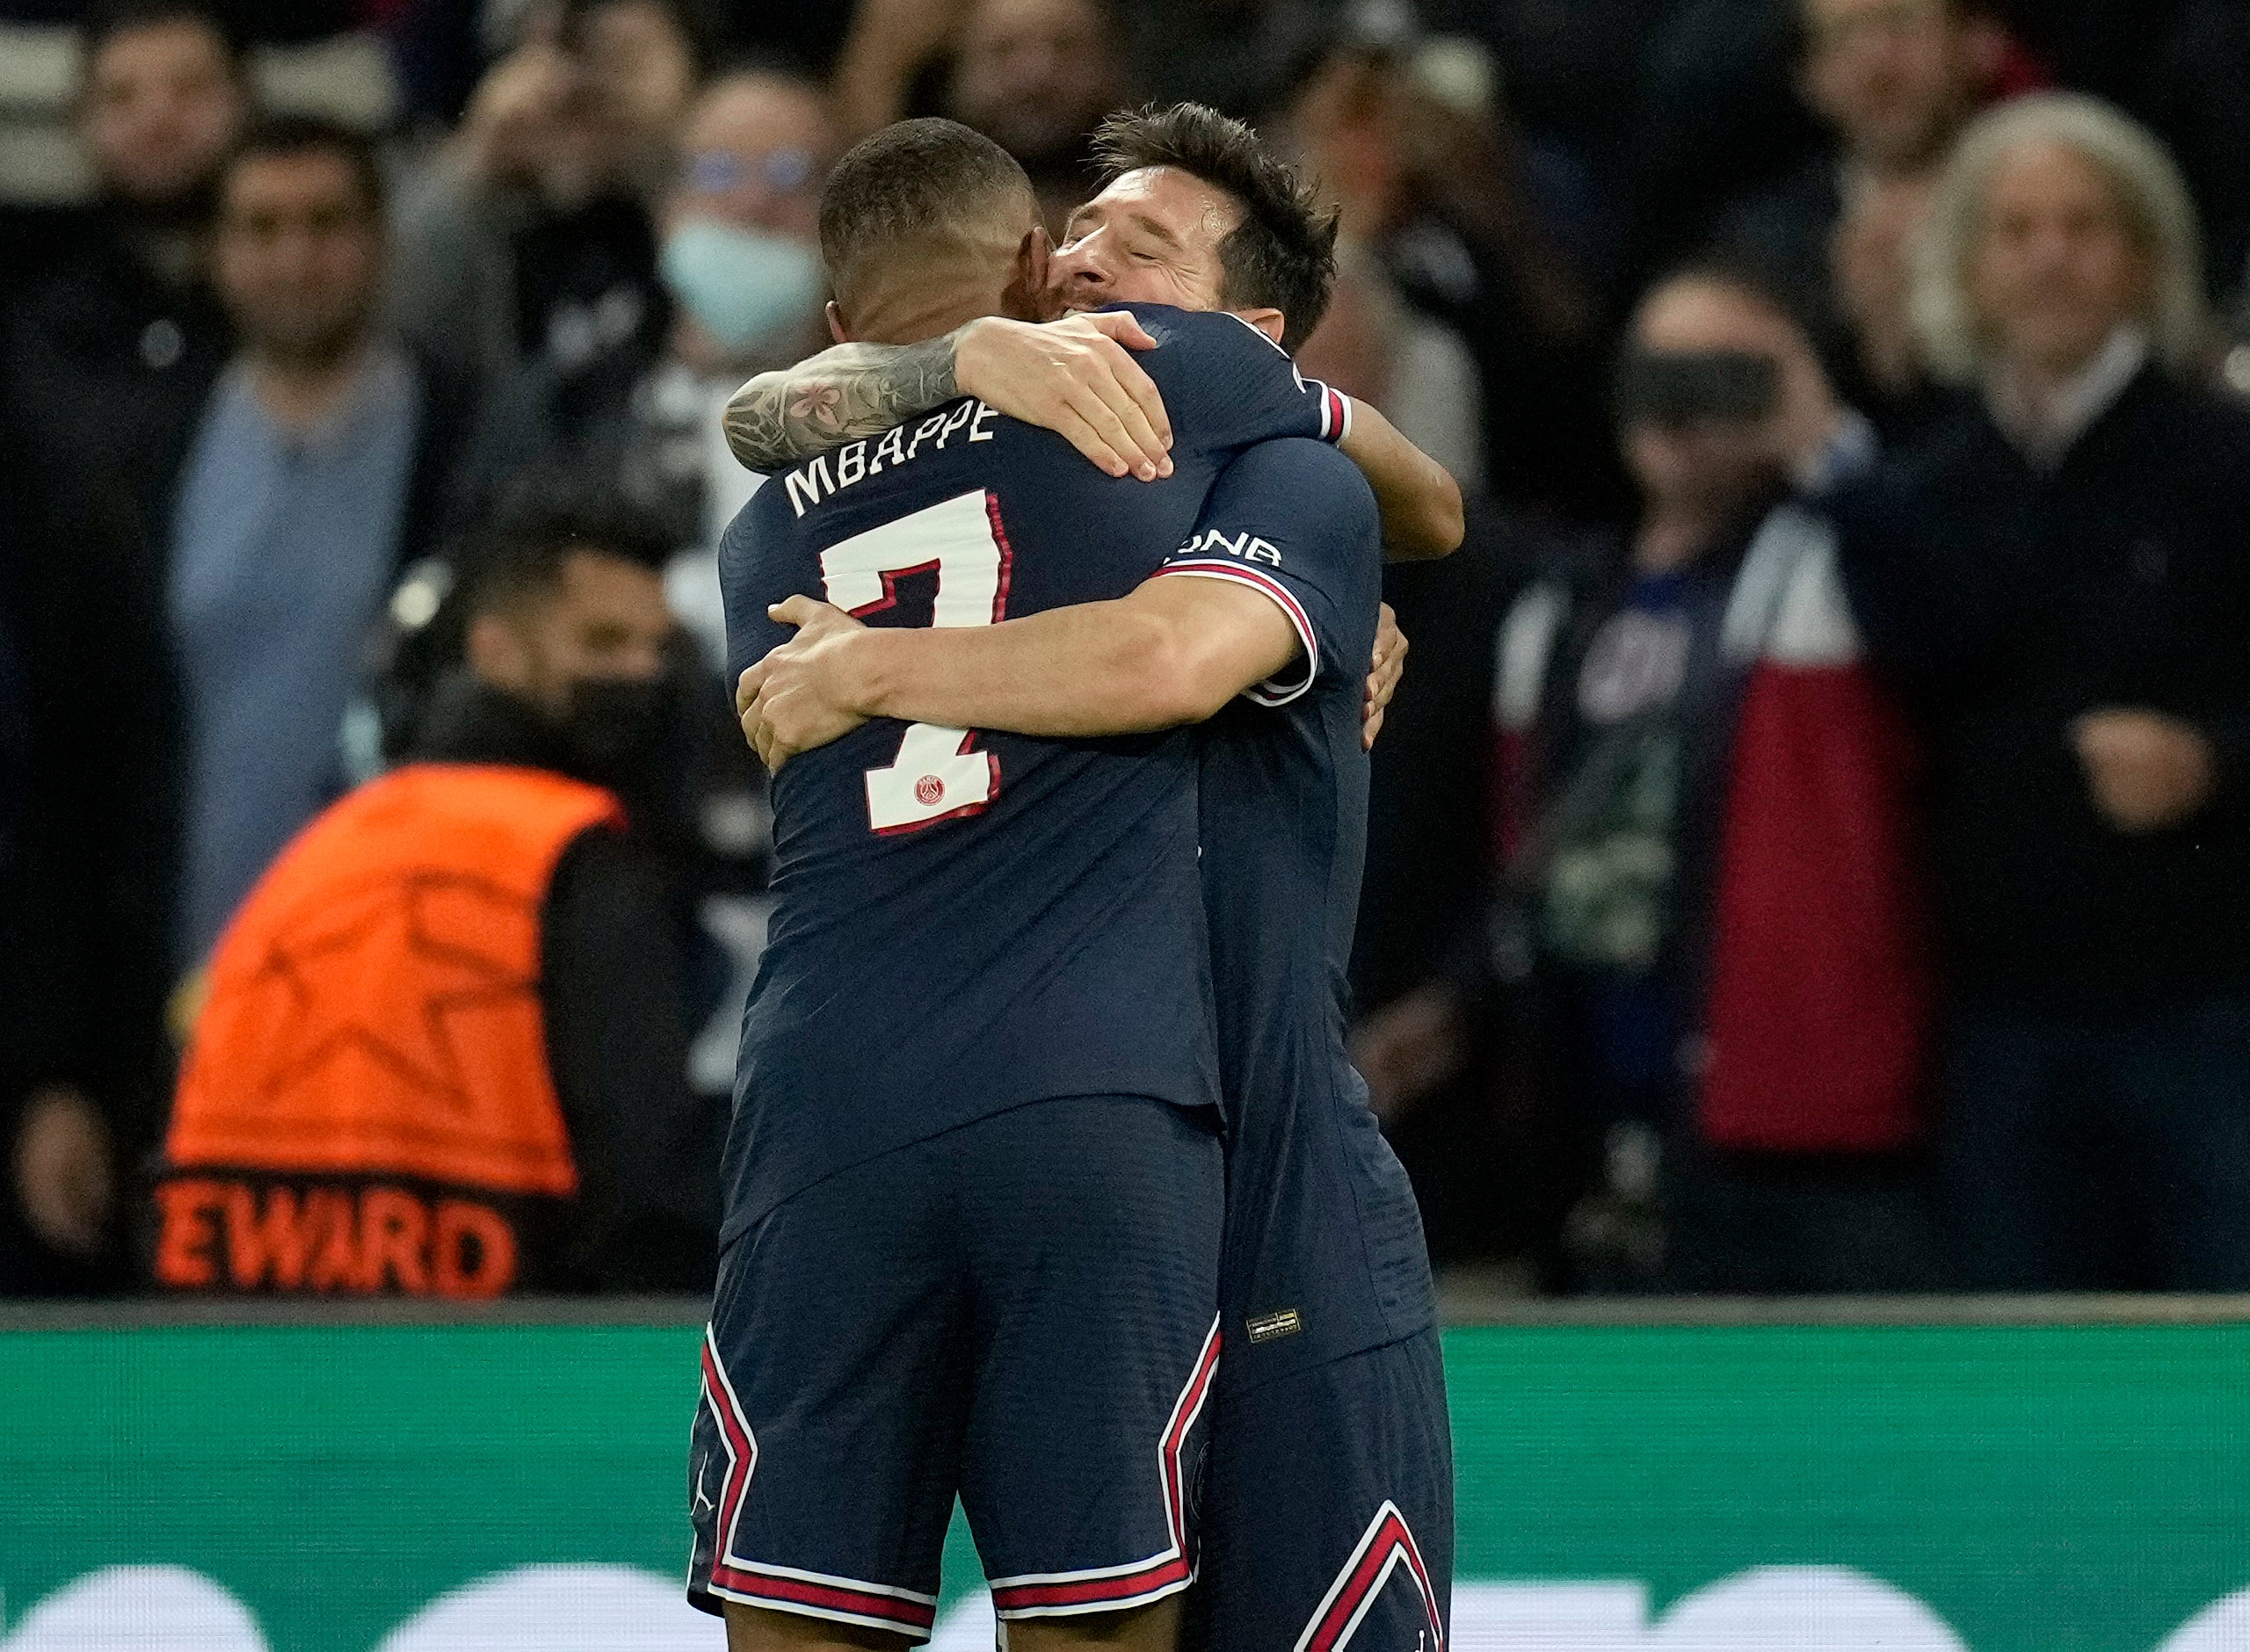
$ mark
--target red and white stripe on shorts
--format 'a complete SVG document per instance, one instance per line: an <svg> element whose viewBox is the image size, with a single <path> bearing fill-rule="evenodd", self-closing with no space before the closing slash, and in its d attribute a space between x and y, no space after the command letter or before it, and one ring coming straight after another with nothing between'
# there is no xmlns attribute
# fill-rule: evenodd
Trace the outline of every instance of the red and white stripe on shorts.
<svg viewBox="0 0 2250 1652"><path fill-rule="evenodd" d="M936 1616L937 1598L930 1594L789 1568L757 1564L741 1559L734 1551L736 1531L758 1454L757 1443L708 1330L702 1354L702 1399L718 1422L729 1464L718 1507L709 1590L721 1598L762 1608L865 1627L899 1631L918 1641L928 1639Z"/></svg>
<svg viewBox="0 0 2250 1652"><path fill-rule="evenodd" d="M1207 1400L1218 1362L1221 1341L1220 1323L1216 1316L1201 1351L1161 1435L1157 1450L1158 1479L1169 1540L1164 1550L1146 1559L1108 1567L993 1579L991 1591L997 1614L1003 1619L1121 1611L1150 1604L1186 1588L1194 1576L1187 1529L1187 1502L1182 1460L1186 1442Z"/></svg>
<svg viewBox="0 0 2250 1652"><path fill-rule="evenodd" d="M1433 1635L1432 1652L1443 1652L1444 1633L1437 1596L1410 1528L1396 1504L1387 1500L1380 1508L1296 1644L1295 1652L1336 1652L1346 1646L1376 1601L1393 1573L1404 1566L1421 1597Z"/></svg>

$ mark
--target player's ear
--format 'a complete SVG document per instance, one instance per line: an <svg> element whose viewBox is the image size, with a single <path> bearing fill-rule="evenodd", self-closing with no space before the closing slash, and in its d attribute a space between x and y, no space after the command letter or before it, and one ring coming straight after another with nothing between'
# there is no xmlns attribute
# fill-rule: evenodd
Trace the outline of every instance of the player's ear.
<svg viewBox="0 0 2250 1652"><path fill-rule="evenodd" d="M1278 345L1281 342L1286 328L1285 317L1282 311L1269 307L1238 311L1238 315L1264 333Z"/></svg>
<svg viewBox="0 0 2250 1652"><path fill-rule="evenodd" d="M834 300L831 299L825 305L825 319L833 341L839 344L852 342L843 314Z"/></svg>
<svg viewBox="0 0 2250 1652"><path fill-rule="evenodd" d="M1035 322L1054 319L1055 309L1048 296L1051 243L1045 228L1034 226L1026 233L1018 249L1009 283L1003 294L1003 312L1011 318Z"/></svg>

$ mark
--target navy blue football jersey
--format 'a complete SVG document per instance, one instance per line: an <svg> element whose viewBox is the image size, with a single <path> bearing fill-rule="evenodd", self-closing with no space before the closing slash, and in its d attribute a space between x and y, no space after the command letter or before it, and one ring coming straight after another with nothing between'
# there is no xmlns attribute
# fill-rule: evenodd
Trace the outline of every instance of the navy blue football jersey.
<svg viewBox="0 0 2250 1652"><path fill-rule="evenodd" d="M1363 692L1378 620L1383 557L1375 502L1359 470L1330 446L1290 440L1257 446L1234 460L1214 489L1197 530L1158 573L1245 583L1274 598L1298 631L1303 656L1287 672L1244 695L1201 728L1200 828L1223 1097L1229 1131L1228 1223L1221 1284L1227 1351L1220 1381L1247 1387L1415 1333L1434 1320L1420 1220L1411 1187L1367 1105L1365 1086L1346 1057L1346 976L1364 865L1369 765L1361 742Z"/></svg>
<svg viewBox="0 0 2250 1652"><path fill-rule="evenodd" d="M1216 1099L1206 940L1196 870L1196 752L1192 732L1097 742L1063 742L881 720L788 764L774 783L774 913L745 1017L724 1174L729 1239L789 1194L846 1166L1027 1101L1081 1095L1141 1095L1193 1106ZM1134 307L1159 346L1137 357L1163 394L1173 425L1175 475L1156 483L1107 477L1059 438L964 399L774 476L742 511L720 547L730 658L735 673L793 634L767 619L766 606L796 592L818 596L876 626L969 626L1127 594L1190 532L1222 467L1254 442L1340 434L1347 406L1238 317Z"/></svg>

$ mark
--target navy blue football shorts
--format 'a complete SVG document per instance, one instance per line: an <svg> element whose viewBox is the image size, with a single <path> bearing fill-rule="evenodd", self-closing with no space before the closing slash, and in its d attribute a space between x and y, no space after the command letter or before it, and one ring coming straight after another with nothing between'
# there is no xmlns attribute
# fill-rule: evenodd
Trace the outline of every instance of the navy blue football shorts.
<svg viewBox="0 0 2250 1652"><path fill-rule="evenodd" d="M843 1171L784 1201L722 1253L692 1445L690 1600L713 1612L727 1601L928 1638L935 1613L944 1534L959 1496L1003 1619L1121 1611L1185 1589L1196 1563L1191 1507L1219 1347L1216 1293L1224 1177L1215 1114L1136 1097L1041 1101L983 1119Z"/></svg>
<svg viewBox="0 0 2250 1652"><path fill-rule="evenodd" d="M1454 1530L1452 1453L1439 1333L1435 1330L1216 1398L1201 1511L1201 1574L1187 1601L1181 1652L1442 1652L1449 1626Z"/></svg>

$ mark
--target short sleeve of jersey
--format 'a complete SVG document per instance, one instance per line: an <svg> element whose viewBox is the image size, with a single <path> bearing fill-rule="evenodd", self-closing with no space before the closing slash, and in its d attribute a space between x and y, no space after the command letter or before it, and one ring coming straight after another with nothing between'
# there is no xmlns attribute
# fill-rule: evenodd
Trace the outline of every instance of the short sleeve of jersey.
<svg viewBox="0 0 2250 1652"><path fill-rule="evenodd" d="M1333 448L1310 440L1281 440L1252 446L1230 462L1210 494L1197 531L1152 576L1216 578L1245 584L1268 597L1288 619L1300 641L1303 658L1281 675L1247 692L1260 705L1281 706L1304 694L1326 673L1346 672L1355 680L1365 673L1364 644L1381 592L1382 554L1379 518L1371 489L1355 466Z"/></svg>
<svg viewBox="0 0 2250 1652"><path fill-rule="evenodd" d="M766 612L765 603L780 598L761 587L752 573L761 532L777 543L786 520L778 488L760 488L740 511L722 535L717 552L726 629L729 685L738 679L743 670L793 635L789 628L773 622Z"/></svg>
<svg viewBox="0 0 2250 1652"><path fill-rule="evenodd" d="M1286 351L1243 318L1225 312L1189 312L1156 304L1127 307L1158 344L1157 349L1136 352L1136 359L1155 382L1165 402L1177 443L1187 442L1208 453L1226 454L1264 440L1296 436L1339 444L1350 431L1350 400L1321 381L1303 377Z"/></svg>

